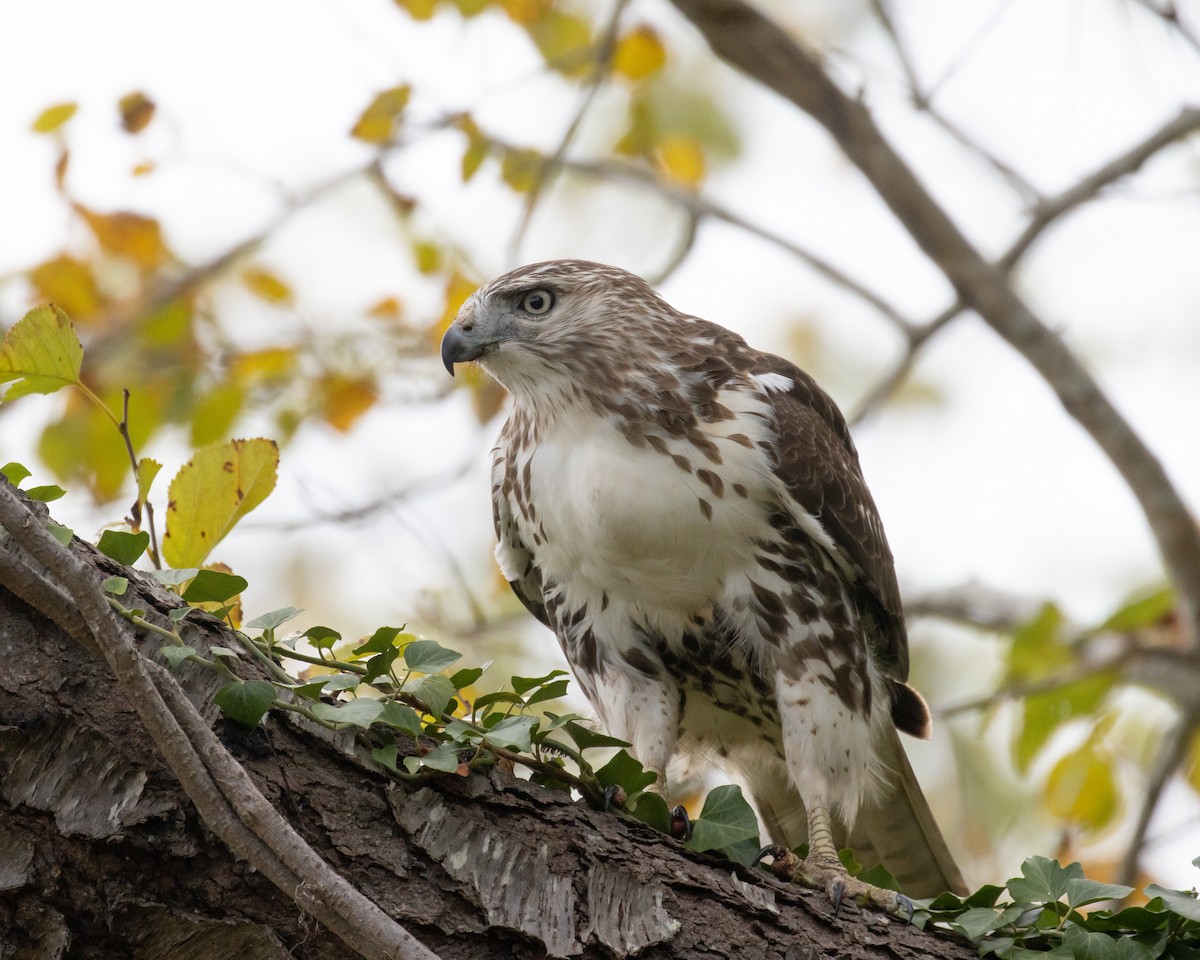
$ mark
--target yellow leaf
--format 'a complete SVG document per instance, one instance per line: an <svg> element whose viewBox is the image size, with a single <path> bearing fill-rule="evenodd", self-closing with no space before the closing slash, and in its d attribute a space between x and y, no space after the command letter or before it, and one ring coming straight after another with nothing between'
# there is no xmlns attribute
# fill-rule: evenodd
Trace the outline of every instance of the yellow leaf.
<svg viewBox="0 0 1200 960"><path fill-rule="evenodd" d="M112 255L126 258L147 269L153 269L161 265L166 258L167 252L158 221L132 212L120 211L109 214L101 214L76 203L75 208L88 224L103 250Z"/></svg>
<svg viewBox="0 0 1200 960"><path fill-rule="evenodd" d="M374 318L393 322L401 319L404 313L403 305L399 298L392 296L381 299L377 302L367 311L368 315Z"/></svg>
<svg viewBox="0 0 1200 960"><path fill-rule="evenodd" d="M1046 787L1046 806L1051 814L1091 833L1096 833L1113 823L1120 810L1120 800L1113 776L1111 759L1095 749L1090 740L1079 749L1066 755L1057 762L1048 777Z"/></svg>
<svg viewBox="0 0 1200 960"><path fill-rule="evenodd" d="M65 102L47 107L34 121L31 128L34 132L43 134L52 132L58 129L73 117L77 110L77 105L73 102Z"/></svg>
<svg viewBox="0 0 1200 960"><path fill-rule="evenodd" d="M442 316L431 330L432 337L435 347L440 341L445 332L456 317L459 310L472 293L477 289L478 285L464 277L456 271L450 277L447 282L445 294L445 302Z"/></svg>
<svg viewBox="0 0 1200 960"><path fill-rule="evenodd" d="M217 385L197 400L192 412L192 419L190 440L193 446L199 447L222 439L227 436L243 404L244 394L240 386L235 382L226 382Z"/></svg>
<svg viewBox="0 0 1200 960"><path fill-rule="evenodd" d="M588 71L593 54L593 48L590 23L581 17L550 9L528 26L530 37L550 68L565 75L578 75Z"/></svg>
<svg viewBox="0 0 1200 960"><path fill-rule="evenodd" d="M319 386L321 397L321 411L323 419L340 432L348 432L357 420L376 403L378 391L373 380L366 378L353 378L338 374L329 374L321 379Z"/></svg>
<svg viewBox="0 0 1200 960"><path fill-rule="evenodd" d="M436 244L428 241L418 241L413 244L413 255L418 270L423 274L429 275L435 273L440 268L442 261L442 248Z"/></svg>
<svg viewBox="0 0 1200 960"><path fill-rule="evenodd" d="M53 471L60 480L70 481L74 488L84 484L98 502L107 502L123 490L130 471L130 463L124 444L106 415L94 404L80 393L73 391L68 394L65 412L60 420L50 424L44 429L38 441L38 455Z"/></svg>
<svg viewBox="0 0 1200 960"><path fill-rule="evenodd" d="M144 161L136 164L131 168L131 175L135 177L141 177L153 172L156 168L154 163L149 161Z"/></svg>
<svg viewBox="0 0 1200 960"><path fill-rule="evenodd" d="M201 567L211 551L230 531L239 520L262 502L275 487L279 455L276 443L262 438L219 443L202 448L180 469L169 485L165 533L162 542L162 555L173 568Z"/></svg>
<svg viewBox="0 0 1200 960"><path fill-rule="evenodd" d="M513 22L523 26L529 26L541 18L549 8L552 0L501 0L501 7Z"/></svg>
<svg viewBox="0 0 1200 960"><path fill-rule="evenodd" d="M655 160L661 171L667 178L689 187L697 186L703 179L705 174L705 162L704 155L698 143L692 138L681 135L668 135L659 141L654 153Z"/></svg>
<svg viewBox="0 0 1200 960"><path fill-rule="evenodd" d="M156 104L142 92L138 91L122 97L118 102L118 108L123 129L127 132L135 134L143 130L152 120L156 109Z"/></svg>
<svg viewBox="0 0 1200 960"><path fill-rule="evenodd" d="M463 17L467 19L471 18L477 15L487 8L491 0L452 0L454 6Z"/></svg>
<svg viewBox="0 0 1200 960"><path fill-rule="evenodd" d="M295 348L275 347L241 354L235 357L231 366L231 374L239 382L253 386L280 380L289 377L295 368L296 362L296 352Z"/></svg>
<svg viewBox="0 0 1200 960"><path fill-rule="evenodd" d="M471 138L463 155L461 163L462 179L464 183L468 182L478 170L489 153L489 146L486 140L479 138Z"/></svg>
<svg viewBox="0 0 1200 960"><path fill-rule="evenodd" d="M415 20L422 21L431 19L436 9L437 0L394 0L395 3Z"/></svg>
<svg viewBox="0 0 1200 960"><path fill-rule="evenodd" d="M241 280L248 290L268 303L279 304L290 304L294 296L291 288L274 273L260 266L251 266L242 271Z"/></svg>
<svg viewBox="0 0 1200 960"><path fill-rule="evenodd" d="M39 264L30 271L29 278L41 298L52 301L59 305L71 316L83 321L94 315L100 307L100 295L90 267L86 264L70 256L63 255Z"/></svg>
<svg viewBox="0 0 1200 960"><path fill-rule="evenodd" d="M50 305L41 305L31 310L8 331L0 347L0 383L17 380L6 392L4 399L11 400L33 393L51 393L69 385L78 385L83 356L82 346L67 315L60 308Z"/></svg>
<svg viewBox="0 0 1200 960"><path fill-rule="evenodd" d="M407 105L410 97L411 89L408 85L403 85L380 92L361 115L351 130L351 135L369 143L383 144L392 140L396 125Z"/></svg>
<svg viewBox="0 0 1200 960"><path fill-rule="evenodd" d="M634 81L640 81L660 70L666 62L666 51L656 31L647 26L639 26L619 40L613 55L612 68L616 73Z"/></svg>
<svg viewBox="0 0 1200 960"><path fill-rule="evenodd" d="M149 457L142 457L138 463L137 478L138 496L139 502L146 502L149 492L154 480L163 467L161 463Z"/></svg>
<svg viewBox="0 0 1200 960"><path fill-rule="evenodd" d="M543 166L543 157L535 150L505 150L501 167L501 174L504 181L517 192L527 192L532 189Z"/></svg>

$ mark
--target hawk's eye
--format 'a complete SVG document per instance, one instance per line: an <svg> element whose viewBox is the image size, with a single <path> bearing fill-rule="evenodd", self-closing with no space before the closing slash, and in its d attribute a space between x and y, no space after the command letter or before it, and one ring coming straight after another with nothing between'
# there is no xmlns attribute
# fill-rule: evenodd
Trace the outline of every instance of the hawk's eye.
<svg viewBox="0 0 1200 960"><path fill-rule="evenodd" d="M523 311L532 315L539 316L548 313L555 303L555 296L551 290L540 288L524 293L520 301L520 306Z"/></svg>

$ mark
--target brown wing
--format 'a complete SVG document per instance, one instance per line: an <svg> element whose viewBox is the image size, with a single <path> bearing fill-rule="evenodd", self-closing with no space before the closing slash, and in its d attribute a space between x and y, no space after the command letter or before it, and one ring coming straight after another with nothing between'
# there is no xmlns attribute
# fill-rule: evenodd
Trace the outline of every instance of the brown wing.
<svg viewBox="0 0 1200 960"><path fill-rule="evenodd" d="M783 359L767 354L759 354L752 373L775 373L793 381L791 391L772 394L778 440L778 472L797 502L820 522L825 531L844 554L856 576L852 590L861 612L876 628L869 632L878 659L890 677L903 682L908 674L908 652L901 600L892 556L875 503L864 480L858 457L845 420L831 399L806 373Z"/></svg>

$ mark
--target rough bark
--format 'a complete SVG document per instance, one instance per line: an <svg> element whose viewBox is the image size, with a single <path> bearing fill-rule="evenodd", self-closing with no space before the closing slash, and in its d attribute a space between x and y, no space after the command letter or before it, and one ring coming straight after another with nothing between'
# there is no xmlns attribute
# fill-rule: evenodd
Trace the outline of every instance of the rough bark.
<svg viewBox="0 0 1200 960"><path fill-rule="evenodd" d="M189 697L275 808L345 878L440 957L862 957L973 957L971 948L848 905L836 917L826 898L715 858L692 853L648 828L521 780L502 770L398 783L363 758L352 739L274 716L253 730L223 720L210 698L220 680L200 667L185 665L176 675ZM5 564L0 571L0 960L55 958L340 958L353 954L301 907L305 891L283 891L229 852L208 829L105 662L66 629L75 611L58 607L45 616L11 591L30 597ZM77 540L72 551L103 575L130 575L132 595L124 599L160 620L177 601L148 580L114 564ZM193 646L235 645L212 618L188 616L184 635ZM8 560L26 561L10 539L0 544ZM139 650L151 658L159 642L142 635Z"/></svg>

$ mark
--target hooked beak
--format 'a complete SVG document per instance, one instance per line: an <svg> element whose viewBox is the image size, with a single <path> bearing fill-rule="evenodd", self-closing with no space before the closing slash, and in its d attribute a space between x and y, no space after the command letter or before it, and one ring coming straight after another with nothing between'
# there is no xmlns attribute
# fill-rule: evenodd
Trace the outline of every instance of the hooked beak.
<svg viewBox="0 0 1200 960"><path fill-rule="evenodd" d="M458 325L454 324L448 328L441 341L441 358L448 372L454 377L454 363L476 360L484 351L484 345L475 339L470 331L466 331Z"/></svg>

